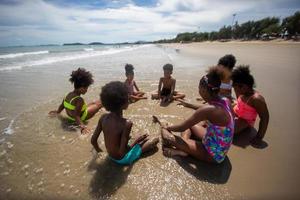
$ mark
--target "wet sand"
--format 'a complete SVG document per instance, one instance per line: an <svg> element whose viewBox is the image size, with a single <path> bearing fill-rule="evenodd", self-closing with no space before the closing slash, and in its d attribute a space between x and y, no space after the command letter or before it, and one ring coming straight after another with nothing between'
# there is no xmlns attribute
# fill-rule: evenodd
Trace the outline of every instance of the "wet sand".
<svg viewBox="0 0 300 200"><path fill-rule="evenodd" d="M257 149L247 144L247 138L249 135L242 136L231 149L228 155L232 166L232 171L230 178L226 184L230 194L237 198L240 196L247 199L275 199L290 198L294 199L299 198L300 193L298 187L300 183L300 176L298 172L300 165L299 155L300 141L299 129L300 109L300 70L299 66L300 60L300 43L254 42L246 42L212 43L208 42L206 43L178 44L166 45L178 49L183 53L191 54L195 56L206 56L216 61L221 56L227 53L231 53L235 55L237 59L237 65L242 64L249 64L252 72L256 80L257 89L266 99L270 114L270 120L268 129L264 140L268 145L263 149ZM256 123L256 128L258 127L258 123Z"/></svg>
<svg viewBox="0 0 300 200"><path fill-rule="evenodd" d="M272 199L296 199L300 193L298 189L300 175L297 172L299 165L299 119L300 86L299 81L300 45L295 43L289 44L255 43L193 43L191 44L170 44L159 47L157 51L166 48L177 49L178 56L185 58L180 62L168 55L168 59L154 60L157 66L152 66L148 64L140 65L146 67L136 69L138 86L150 96L151 92L157 89L158 78L162 75L161 66L168 61L172 62L175 66L174 75L177 80L177 90L182 91L187 94L187 100L196 103L195 99L198 95L197 87L199 79L204 73L207 67L217 63L218 58L230 52L237 57L238 64L249 64L256 79L257 89L265 96L270 112L270 124L265 138L266 148L258 149L249 145L249 138L245 137L238 138L230 150L227 159L220 165L207 164L190 158L186 159L178 158L174 159L166 158L162 155L161 146L155 151L147 155L129 167L121 167L108 160L105 152L98 157L94 157L90 143L90 136L81 136L78 130L74 129L59 118L49 118L46 114L60 103L61 97L55 97L21 113L13 124L14 134L0 140L0 199ZM170 123L178 123L192 114L192 110L178 106L174 102L166 107L160 107L158 102L147 99L130 105L123 115L134 122L132 137L143 131L153 136L159 136L159 126L153 123L151 118L153 114ZM87 102L98 97L101 86L106 82L99 82L88 91L84 98ZM88 123L93 130L101 114L106 111L102 110ZM103 141L103 134L99 140L101 148L105 149ZM125 77L116 75L121 81ZM199 60L199 64L190 65ZM142 74L138 69L144 70ZM147 75L146 79L143 74Z"/></svg>

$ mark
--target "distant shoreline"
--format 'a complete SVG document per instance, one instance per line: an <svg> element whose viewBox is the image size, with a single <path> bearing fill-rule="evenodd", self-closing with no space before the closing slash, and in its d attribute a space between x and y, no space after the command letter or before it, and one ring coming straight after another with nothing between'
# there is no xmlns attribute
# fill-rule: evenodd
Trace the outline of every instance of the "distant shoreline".
<svg viewBox="0 0 300 200"><path fill-rule="evenodd" d="M207 44L211 43L212 44L223 44L221 43L228 44L228 43L232 44L236 43L241 44L300 44L300 40L287 40L279 39L275 39L273 40L265 40L267 41L261 40L235 40L221 41L217 40L213 41L192 42L185 42L179 43L181 42L162 43L154 43L157 44L166 45L171 44L175 45L176 43L177 45L184 44L200 44L202 43Z"/></svg>

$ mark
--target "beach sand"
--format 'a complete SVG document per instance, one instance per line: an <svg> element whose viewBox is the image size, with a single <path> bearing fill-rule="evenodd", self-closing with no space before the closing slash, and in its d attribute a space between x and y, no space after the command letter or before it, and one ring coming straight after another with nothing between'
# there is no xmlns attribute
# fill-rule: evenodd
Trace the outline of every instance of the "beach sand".
<svg viewBox="0 0 300 200"><path fill-rule="evenodd" d="M300 140L299 130L300 108L300 70L299 66L300 60L300 43L254 42L231 42L227 43L208 42L204 43L178 44L167 45L167 46L178 49L183 53L192 54L195 56L202 56L209 57L217 62L218 58L227 53L231 53L237 57L237 65L242 64L249 64L252 72L256 80L257 89L265 98L267 102L270 115L270 120L268 129L264 140L269 145L263 149L257 149L250 146L245 146L244 138L240 138L241 148L237 145L233 145L230 151L229 156L232 167L232 172L230 178L226 184L230 194L241 195L247 199L251 199L260 198L264 199L269 198L278 199L286 197L298 198L300 193L298 188L300 175L297 172L300 166L299 154Z"/></svg>
<svg viewBox="0 0 300 200"><path fill-rule="evenodd" d="M252 147L248 142L251 134L247 134L237 139L229 151L228 156L222 164L218 165L207 164L190 158L185 159L181 158L172 159L163 157L160 144L158 150L137 161L134 165L127 167L121 167L109 161L105 152L98 157L94 157L90 143L90 135L81 136L78 130L72 128L58 118L49 118L46 114L61 102L62 91L60 97L52 96L49 101L45 101L19 114L12 126L14 133L0 140L0 199L165 199L297 199L300 194L298 187L300 183L300 176L298 170L300 166L299 155L300 136L298 132L300 128L298 121L300 117L300 89L299 69L300 57L300 43L256 43L231 42L227 43L207 42L200 43L159 45L154 51L173 51L166 58L158 59L152 57L146 53L137 57L128 57L128 62L135 64L136 59L149 59L151 63L145 63L136 68L136 81L140 89L147 92L147 96L157 89L158 79L163 74L161 69L163 64L170 62L175 65L174 76L177 80L177 90L182 91L187 95L187 100L194 103L198 103L195 99L199 96L197 87L199 80L204 74L207 67L216 64L219 58L224 55L230 53L234 54L237 59L237 64L249 64L256 80L257 89L266 99L270 113L270 123L265 137L266 147L262 149ZM174 102L166 107L160 107L158 102L147 99L130 105L128 109L124 112L124 116L132 120L134 124L132 137L141 132L145 132L152 136L160 136L158 125L152 124L151 117L154 113L164 121L177 124L192 114L192 110L178 106ZM87 102L98 97L101 87L111 78L107 77L93 86L84 97ZM89 127L94 129L101 114L106 111L102 110L89 123ZM112 71L115 80L124 80L123 68L119 75ZM105 149L102 133L99 141L101 148ZM94 76L104 73L99 70ZM61 85L63 79L58 81Z"/></svg>

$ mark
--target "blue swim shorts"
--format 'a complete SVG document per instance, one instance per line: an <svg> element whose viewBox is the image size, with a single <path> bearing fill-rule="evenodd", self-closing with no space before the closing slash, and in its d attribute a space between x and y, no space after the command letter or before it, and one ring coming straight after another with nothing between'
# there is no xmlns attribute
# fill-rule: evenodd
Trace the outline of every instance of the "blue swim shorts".
<svg viewBox="0 0 300 200"><path fill-rule="evenodd" d="M138 159L139 159L142 153L141 145L137 144L130 149L130 150L122 159L118 160L115 159L111 157L108 157L115 162L122 165L129 165L131 164Z"/></svg>

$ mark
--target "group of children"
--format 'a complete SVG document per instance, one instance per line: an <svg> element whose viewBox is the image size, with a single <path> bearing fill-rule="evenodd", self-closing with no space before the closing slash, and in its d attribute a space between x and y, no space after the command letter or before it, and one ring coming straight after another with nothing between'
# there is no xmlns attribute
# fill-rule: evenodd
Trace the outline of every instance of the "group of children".
<svg viewBox="0 0 300 200"><path fill-rule="evenodd" d="M164 76L160 78L157 93L151 95L151 99L160 99L162 103L168 103L174 100L178 100L182 105L196 109L192 116L180 123L176 125L169 126L160 122L158 118L154 116L154 121L158 122L161 126L161 134L163 146L163 154L166 156L185 156L190 155L200 160L211 162L220 163L224 160L233 140L233 136L241 133L246 129L253 126L258 114L260 118L259 128L256 136L252 142L257 143L261 142L266 132L268 124L269 118L268 108L264 99L258 92L254 90L254 78L250 73L249 66L241 66L234 68L236 61L234 55L226 55L219 60L218 66L209 68L207 74L201 77L198 88L199 93L201 97L206 103L199 106L188 103L183 100L186 95L175 91L176 80L172 77L173 67L170 63L163 66ZM156 148L159 138L151 138L146 134L140 135L129 145L130 134L133 123L129 120L123 117L123 110L127 109L129 103L137 101L141 99L146 99L145 93L140 91L134 79L134 67L130 64L126 64L125 69L127 78L125 82L113 81L103 86L100 96L101 101L98 100L86 105L81 95L86 94L88 87L93 83L92 74L84 69L80 68L72 72L70 80L74 85L74 90L66 95L58 109L48 114L54 115L58 114L65 108L69 119L78 124L84 134L90 131L84 123L84 122L94 116L102 106L109 112L100 117L97 127L92 135L91 142L97 153L102 151L99 146L97 140L102 131L104 134L105 146L109 156L113 161L119 164L128 165L132 163L136 160L145 152ZM234 100L231 92L233 86L238 101ZM171 132L181 132L180 136L174 134Z"/></svg>

